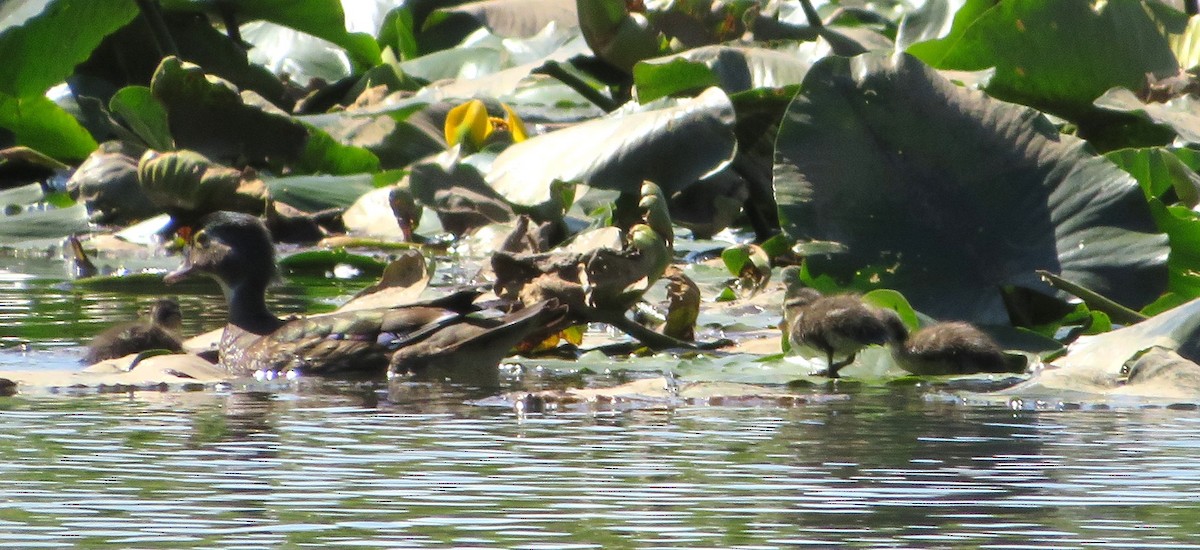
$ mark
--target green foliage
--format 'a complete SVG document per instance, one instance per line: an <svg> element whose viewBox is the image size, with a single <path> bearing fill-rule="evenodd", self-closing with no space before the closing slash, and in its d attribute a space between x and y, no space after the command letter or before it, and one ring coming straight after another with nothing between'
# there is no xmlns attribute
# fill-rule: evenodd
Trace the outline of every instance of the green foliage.
<svg viewBox="0 0 1200 550"><path fill-rule="evenodd" d="M243 23L253 20L265 20L327 40L345 49L355 63L364 68L380 64L379 46L371 36L360 33L351 33L346 30L344 14L340 0L256 0L252 2L216 3L205 0L162 0L164 9L185 10L213 10L215 15L223 15L220 10L230 10L238 22Z"/></svg>
<svg viewBox="0 0 1200 550"><path fill-rule="evenodd" d="M1163 77L1176 73L1179 67L1165 38L1140 0L1114 0L1098 4L1084 0L1019 0L1000 2L969 0L956 15L953 28L946 38L910 45L906 51L936 68L973 71L995 66L996 73L985 89L992 97L1036 107L1077 121L1092 112L1092 101L1115 85L1140 90L1148 74Z"/></svg>
<svg viewBox="0 0 1200 550"><path fill-rule="evenodd" d="M171 136L166 111L162 104L155 100L150 89L142 86L129 86L118 91L110 101L109 108L112 113L120 117L149 148L162 151L174 149L174 142Z"/></svg>
<svg viewBox="0 0 1200 550"><path fill-rule="evenodd" d="M12 98L28 98L42 95L49 88L65 80L72 72L76 65L87 58L105 36L124 25L138 14L137 6L133 0L108 0L101 2L90 0L38 0L21 2L20 8L0 22L0 49L4 59L0 66L0 95ZM21 15L29 15L28 19L22 20Z"/></svg>
<svg viewBox="0 0 1200 550"><path fill-rule="evenodd" d="M1156 231L1139 188L1132 179L1076 139L1061 135L1035 111L960 89L909 55L887 58L869 54L852 59L828 58L814 65L783 120L776 144L775 191L782 227L797 240L836 240L847 246L847 253L807 261L808 269L846 281L867 267L875 270L874 286L898 289L919 309L939 318L962 318L989 325L1009 321L998 288L1011 284L1045 290L1032 271L1045 268L1136 308L1154 300L1166 284L1165 241Z"/></svg>
<svg viewBox="0 0 1200 550"><path fill-rule="evenodd" d="M47 98L40 96L18 98L0 94L0 130L7 130L12 133L17 144L24 145L61 161L80 161L98 146L96 142L84 127L71 115Z"/></svg>

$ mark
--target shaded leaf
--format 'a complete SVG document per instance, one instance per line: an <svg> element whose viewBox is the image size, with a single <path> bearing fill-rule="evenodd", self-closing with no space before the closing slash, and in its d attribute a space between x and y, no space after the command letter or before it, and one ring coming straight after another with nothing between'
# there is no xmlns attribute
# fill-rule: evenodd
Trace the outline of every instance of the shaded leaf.
<svg viewBox="0 0 1200 550"><path fill-rule="evenodd" d="M1178 136L1178 140L1188 144L1200 144L1200 98L1190 94L1175 98L1162 103L1144 102L1127 88L1112 88L1096 99L1094 103L1097 107L1119 112L1133 113L1143 117L1159 125L1169 127Z"/></svg>
<svg viewBox="0 0 1200 550"><path fill-rule="evenodd" d="M1131 178L1075 138L1062 136L1036 111L987 98L980 93L960 89L912 57L902 54L890 59L870 54L852 59L828 58L814 66L780 126L775 174L776 197L784 230L798 240L838 240L849 252L825 258L809 257L806 263L815 272L834 274L844 282L871 268L872 287L891 287L903 293L918 309L935 317L971 320L981 324L1005 324L1008 319L998 290L1007 284L1049 291L1033 272L1039 268L1059 274L1136 309L1157 297L1166 286L1166 236L1157 233L1139 188Z"/></svg>
<svg viewBox="0 0 1200 550"><path fill-rule="evenodd" d="M231 10L236 16L239 23L260 19L295 29L329 41L343 47L359 67L369 67L381 63L379 47L370 35L347 32L344 12L340 0L257 0L253 2L213 3L206 0L163 0L163 6L167 9L207 11L213 9L219 17L221 10Z"/></svg>

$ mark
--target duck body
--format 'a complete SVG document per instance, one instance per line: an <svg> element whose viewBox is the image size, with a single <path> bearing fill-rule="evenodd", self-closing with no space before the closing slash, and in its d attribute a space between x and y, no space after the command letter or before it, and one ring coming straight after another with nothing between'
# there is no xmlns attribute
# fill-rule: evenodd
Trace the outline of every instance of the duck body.
<svg viewBox="0 0 1200 550"><path fill-rule="evenodd" d="M245 374L263 371L345 376L377 376L389 372L416 372L432 366L454 363L468 363L473 370L495 370L496 364L513 346L563 311L556 304L548 302L511 313L483 309L474 303L480 292L473 290L460 291L435 300L398 306L337 312L282 321L266 308L265 291L278 272L270 235L257 217L220 211L204 218L202 229L196 233L184 265L166 277L166 282L175 282L195 273L209 275L222 284L230 314L219 347L220 362L232 373Z"/></svg>
<svg viewBox="0 0 1200 550"><path fill-rule="evenodd" d="M83 362L91 364L149 350L166 350L177 353L183 351L180 336L182 316L178 303L169 299L160 299L151 306L148 316L142 320L113 326L97 335L89 344Z"/></svg>
<svg viewBox="0 0 1200 550"><path fill-rule="evenodd" d="M902 369L917 375L955 375L981 373L1021 372L1025 370L1024 361L1015 361L1009 358L990 336L967 322L944 322L931 325L915 332L902 343L893 347L893 357Z"/></svg>
<svg viewBox="0 0 1200 550"><path fill-rule="evenodd" d="M908 333L895 311L876 308L862 302L859 296L851 294L824 295L815 289L806 286L800 281L798 268L790 267L784 270L782 276L787 288L784 305L784 324L790 345L810 348L825 353L828 367L825 374L831 378L839 378L838 371L853 362L858 352L868 345L885 345L904 340Z"/></svg>
<svg viewBox="0 0 1200 550"><path fill-rule="evenodd" d="M887 312L865 305L857 296L851 295L821 296L794 312L788 322L790 344L797 346L804 346L826 353L828 369L826 373L830 378L837 378L839 369L852 363L858 351L869 345L884 345L893 341L894 325ZM834 360L841 356L841 361Z"/></svg>

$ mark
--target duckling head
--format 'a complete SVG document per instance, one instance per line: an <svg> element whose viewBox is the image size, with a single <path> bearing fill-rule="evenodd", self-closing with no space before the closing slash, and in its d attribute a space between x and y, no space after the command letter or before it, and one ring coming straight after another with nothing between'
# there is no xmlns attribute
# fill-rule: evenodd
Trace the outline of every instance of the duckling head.
<svg viewBox="0 0 1200 550"><path fill-rule="evenodd" d="M175 300L167 298L157 299L149 309L149 318L152 324L171 331L177 331L181 329L182 325L182 314L180 306Z"/></svg>

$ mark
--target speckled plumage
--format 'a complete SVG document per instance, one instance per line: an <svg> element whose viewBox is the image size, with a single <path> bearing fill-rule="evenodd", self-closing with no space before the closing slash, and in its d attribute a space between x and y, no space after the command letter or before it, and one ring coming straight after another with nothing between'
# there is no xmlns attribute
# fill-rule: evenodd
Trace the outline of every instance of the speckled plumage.
<svg viewBox="0 0 1200 550"><path fill-rule="evenodd" d="M223 212L207 216L196 234L183 267L167 276L168 283L199 272L219 280L225 292L229 309L229 319L219 346L221 363L232 372L245 374L257 371L294 371L308 374L377 376L388 372L412 372L431 367L462 363L476 371L496 368L496 363L522 339L564 313L556 303L544 302L510 314L483 310L474 304L477 291L461 291L435 300L399 306L332 313L282 321L266 308L265 293L277 270L270 234L256 217Z"/></svg>

